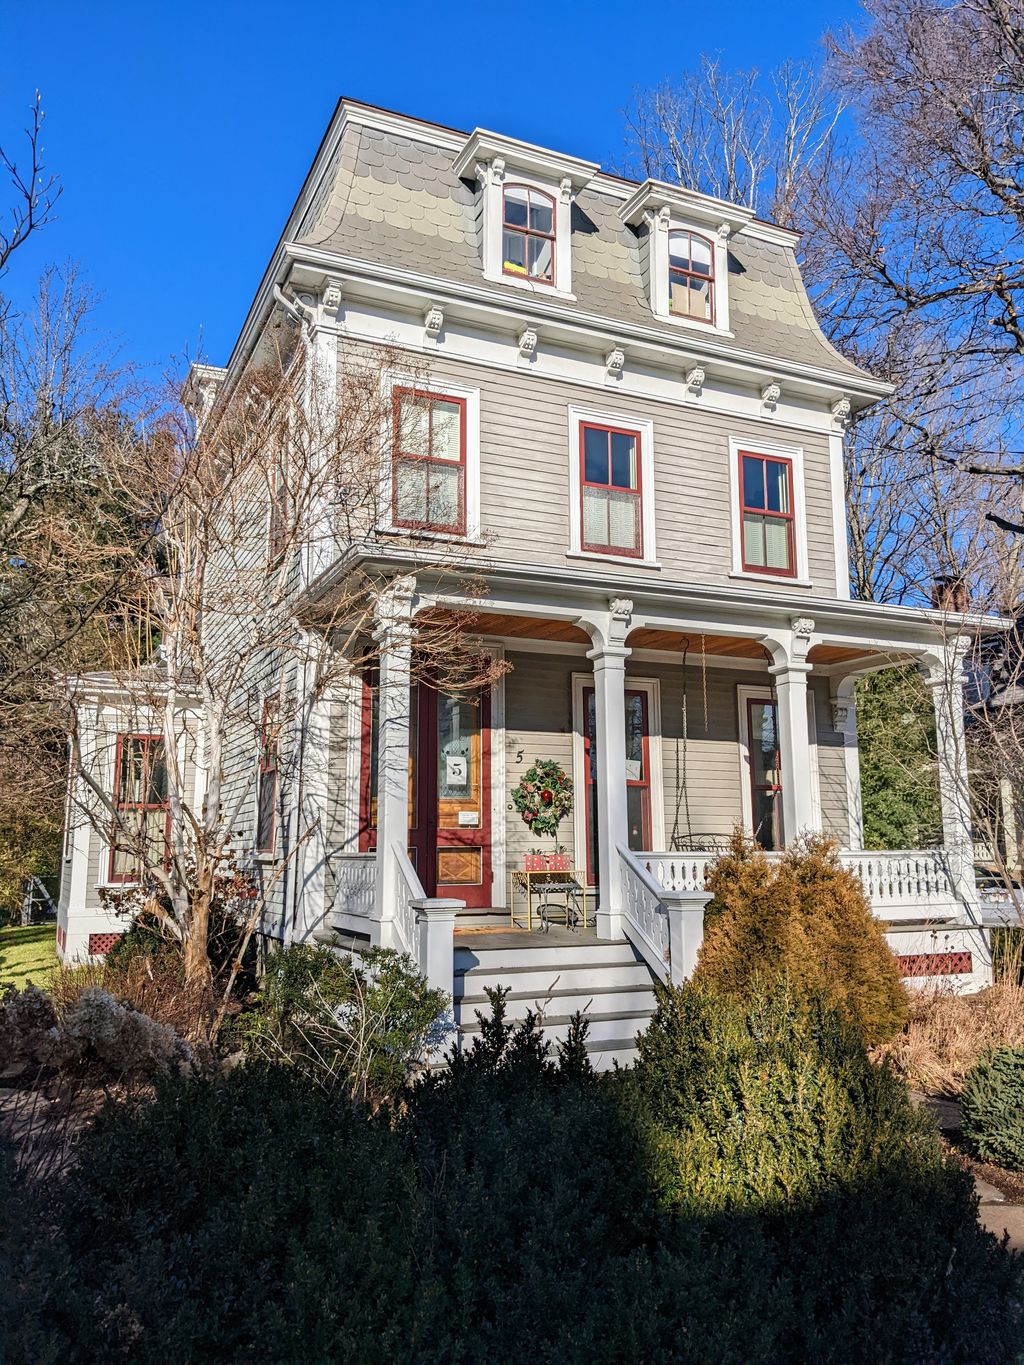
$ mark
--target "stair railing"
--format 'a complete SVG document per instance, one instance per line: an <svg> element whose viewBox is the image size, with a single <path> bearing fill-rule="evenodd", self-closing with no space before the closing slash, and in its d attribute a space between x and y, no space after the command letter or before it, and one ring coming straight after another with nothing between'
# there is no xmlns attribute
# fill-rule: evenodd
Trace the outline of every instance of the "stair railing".
<svg viewBox="0 0 1024 1365"><path fill-rule="evenodd" d="M660 884L650 869L629 850L620 847L618 851L622 865L623 923L627 936L662 982L679 985L693 974L703 937L704 910L710 897L706 890L685 884L670 890Z"/></svg>

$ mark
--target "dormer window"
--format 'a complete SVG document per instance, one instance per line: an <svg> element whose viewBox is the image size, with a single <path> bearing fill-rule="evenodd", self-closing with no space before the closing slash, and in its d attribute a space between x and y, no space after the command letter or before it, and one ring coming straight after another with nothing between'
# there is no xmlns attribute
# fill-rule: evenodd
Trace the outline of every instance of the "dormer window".
<svg viewBox="0 0 1024 1365"><path fill-rule="evenodd" d="M669 310L672 315L715 324L714 299L714 247L711 241L694 233L683 230L675 230L668 233L668 294Z"/></svg>
<svg viewBox="0 0 1024 1365"><path fill-rule="evenodd" d="M555 199L539 190L522 185L509 185L504 188L503 208L502 270L504 274L550 285L554 283L555 236Z"/></svg>
<svg viewBox="0 0 1024 1365"><path fill-rule="evenodd" d="M648 179L620 207L621 219L637 231L645 277L649 283L651 311L655 317L680 326L731 335L729 319L729 244L750 222L752 210L683 188Z"/></svg>
<svg viewBox="0 0 1024 1365"><path fill-rule="evenodd" d="M478 128L469 136L453 162L456 175L478 187L481 224L481 260L483 279L501 286L572 300L572 208L576 195L590 183L599 168L595 163L586 162Z"/></svg>

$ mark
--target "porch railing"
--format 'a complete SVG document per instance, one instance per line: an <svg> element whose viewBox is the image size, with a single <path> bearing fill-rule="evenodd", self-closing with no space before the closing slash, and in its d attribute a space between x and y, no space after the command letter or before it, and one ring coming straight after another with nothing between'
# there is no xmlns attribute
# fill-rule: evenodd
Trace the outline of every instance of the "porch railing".
<svg viewBox="0 0 1024 1365"><path fill-rule="evenodd" d="M839 851L840 862L859 877L874 913L885 920L949 918L958 914L959 905L943 849L891 851ZM635 857L663 891L696 891L705 889L707 869L720 855L715 853L642 852ZM772 859L781 855L769 854Z"/></svg>
<svg viewBox="0 0 1024 1365"><path fill-rule="evenodd" d="M624 925L627 935L644 958L653 972L665 983L670 980L670 937L668 913L662 898L662 888L646 866L629 850L620 848L622 893Z"/></svg>
<svg viewBox="0 0 1024 1365"><path fill-rule="evenodd" d="M414 960L419 961L419 947L417 931L417 903L426 900L426 894L404 846L397 843L392 846L392 855L397 864L398 875L396 879L397 891L394 916L392 922L398 949L410 955Z"/></svg>

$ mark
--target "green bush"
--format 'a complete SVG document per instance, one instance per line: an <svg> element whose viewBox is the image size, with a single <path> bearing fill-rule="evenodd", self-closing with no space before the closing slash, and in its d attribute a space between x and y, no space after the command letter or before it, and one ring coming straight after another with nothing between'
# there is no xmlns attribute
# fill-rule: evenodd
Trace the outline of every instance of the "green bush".
<svg viewBox="0 0 1024 1365"><path fill-rule="evenodd" d="M883 926L872 913L857 875L840 864L833 841L823 836L807 836L774 862L737 832L728 851L709 868L708 885L712 895L705 914L705 938L694 978L714 989L749 1001L760 977L785 977L795 991L830 1001L872 1046L897 1034L907 1017L908 1003L895 960L886 943Z"/></svg>
<svg viewBox="0 0 1024 1365"><path fill-rule="evenodd" d="M994 1050L980 1060L966 1076L961 1096L962 1130L970 1149L979 1157L1013 1170L1024 1170L1024 1049L1007 1047Z"/></svg>
<svg viewBox="0 0 1024 1365"><path fill-rule="evenodd" d="M293 945L268 954L255 1005L238 1020L235 1032L250 1056L294 1066L314 1082L330 1089L340 1088L375 1107L393 1100L423 1063L427 1051L442 1042L446 1031L445 1015L449 1002L443 992L431 988L409 958L389 949L368 949L360 957L340 956L325 946Z"/></svg>
<svg viewBox="0 0 1024 1365"><path fill-rule="evenodd" d="M0 1218L0 1264L6 1268L9 1362L296 1362L350 1360L366 1365L455 1365L476 1360L598 1365L635 1361L871 1365L932 1361L995 1365L1015 1359L1023 1323L1020 1267L976 1226L969 1178L944 1162L932 1137L884 1085L873 1094L858 1039L836 1022L763 1001L746 1017L733 1002L720 1018L703 992L662 998L656 1038L634 1075L594 1076L586 1060L584 1024L554 1053L532 1021L509 1024L503 995L466 1057L408 1092L405 1106L374 1117L311 1083L297 1068L248 1063L221 1077L162 1081L154 1104L137 1113L109 1110L81 1145L78 1164L64 1185L43 1191L35 1211L19 1211L17 1233ZM751 1164L766 1163L793 1115L817 1113L813 1102L760 1103L759 1134L748 1133L756 1163L727 1134L717 1155L708 1121L705 1152L734 1192L724 1200L651 1175L671 1126L696 1134L702 1121L693 1109L715 1100L728 1124L725 1090L752 1097L760 1083L752 1073L777 1046L788 1048L790 1084L864 1096L868 1117L850 1140L832 1131L830 1158L787 1157L791 1197L774 1185L766 1199ZM816 1147L820 1137L807 1117L792 1142ZM802 1046L812 1049L813 1063L797 1062ZM717 1060L721 1036L732 1050ZM774 1089L784 1099L783 1067Z"/></svg>

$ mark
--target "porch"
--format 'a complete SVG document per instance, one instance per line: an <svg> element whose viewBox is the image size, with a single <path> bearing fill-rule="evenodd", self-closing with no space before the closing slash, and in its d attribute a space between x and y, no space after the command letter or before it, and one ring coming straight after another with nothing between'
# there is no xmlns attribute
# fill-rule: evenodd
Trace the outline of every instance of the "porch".
<svg viewBox="0 0 1024 1365"><path fill-rule="evenodd" d="M343 733L335 753L335 781L364 786L372 766L374 825L368 840L366 792L335 820L322 917L304 931L330 928L407 950L436 981L453 991L456 958L472 935L481 952L498 952L497 934L488 945L466 916L491 910L494 929L505 928L510 875L532 850L561 848L596 913L589 944L628 944L651 977L680 981L692 972L702 936L706 868L736 826L777 850L801 832L821 830L835 837L911 976L935 974L961 990L984 984L989 960L973 882L958 676L963 645L946 645L935 623L879 623L879 608L829 602L827 623L758 602L644 602L573 594L561 602L538 590L492 593L475 626L490 648L512 666L473 717L465 709L442 723L440 706L417 713L416 688L411 682L416 612L444 610L446 600L405 580L404 593L382 606L378 634L381 664L371 725L358 679L340 712ZM932 687L939 740L944 846L879 853L862 849L854 691L857 675L906 661L920 665ZM538 759L557 764L574 785L574 806L553 838L539 839L524 823L512 799L524 771ZM501 943L501 952L529 954L540 948L540 937L524 932ZM561 946L583 948L583 936Z"/></svg>

